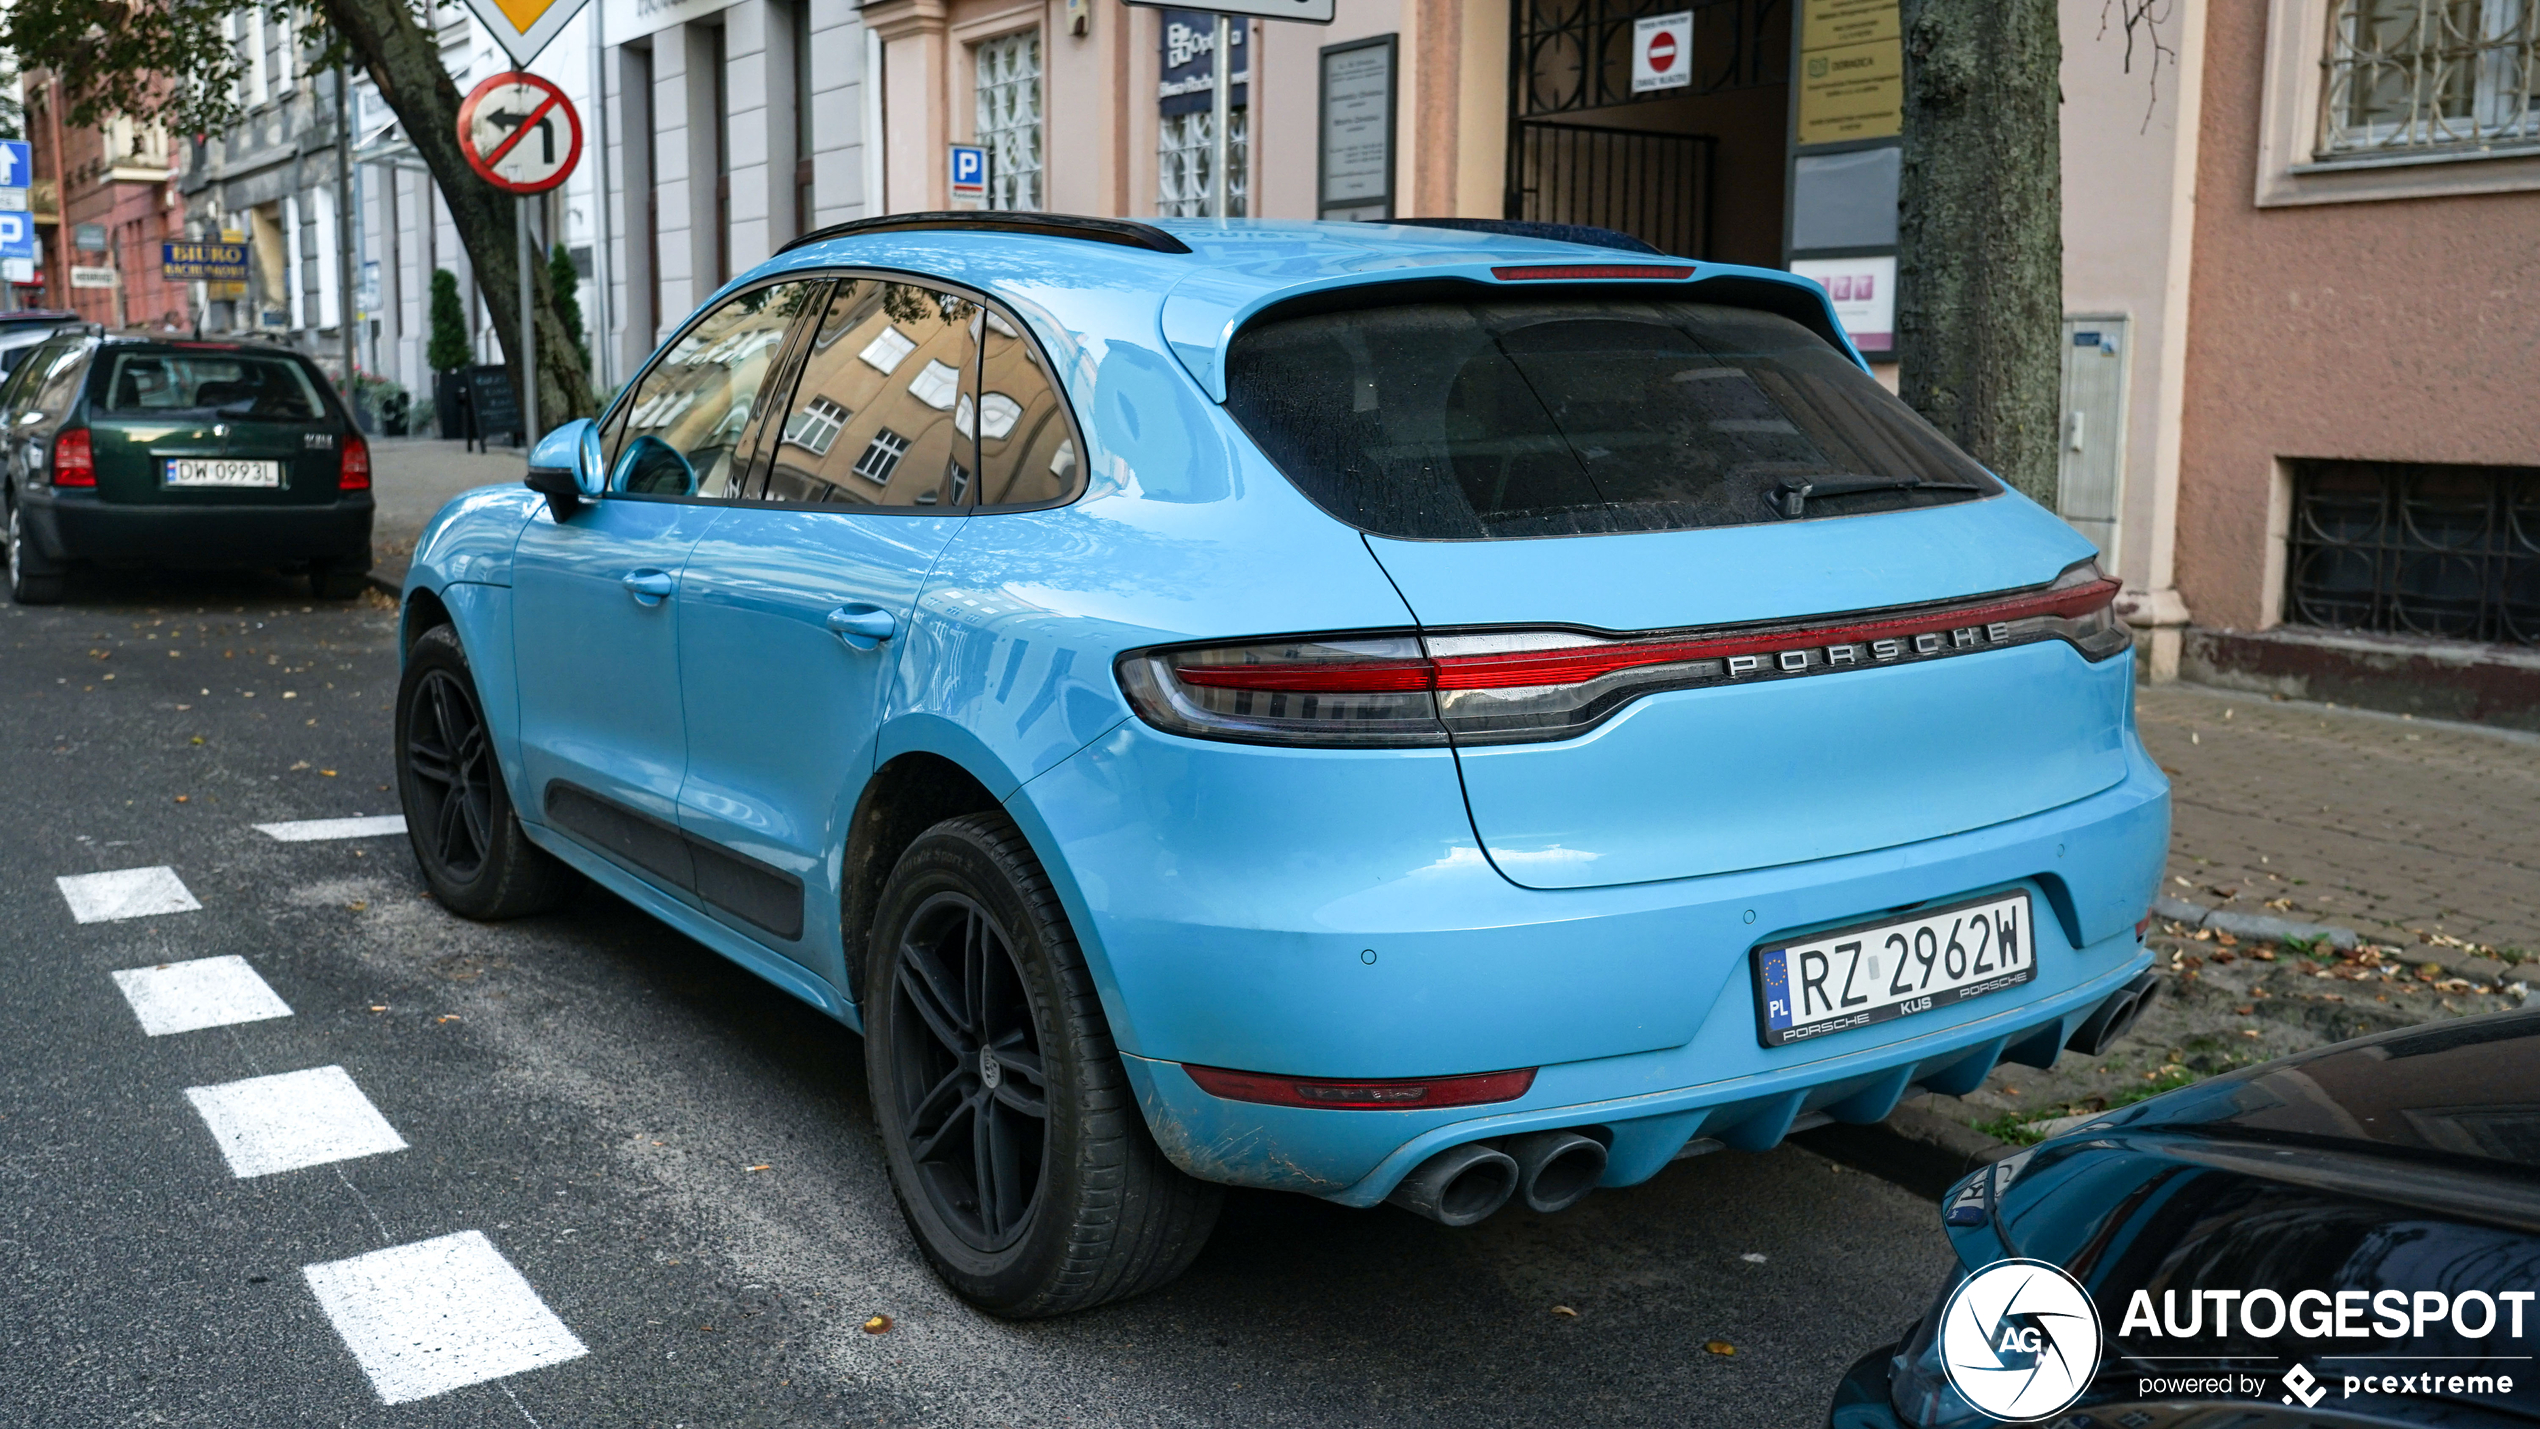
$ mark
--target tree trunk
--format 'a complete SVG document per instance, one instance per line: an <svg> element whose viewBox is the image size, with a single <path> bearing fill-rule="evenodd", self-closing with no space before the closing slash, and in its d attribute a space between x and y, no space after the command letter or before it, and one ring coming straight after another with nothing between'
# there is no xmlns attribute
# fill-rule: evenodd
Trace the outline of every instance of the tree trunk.
<svg viewBox="0 0 2540 1429"><path fill-rule="evenodd" d="M1902 399L2015 488L2052 509L2056 498L2062 319L2057 0L1903 0L1904 78L1898 332Z"/></svg>
<svg viewBox="0 0 2540 1429"><path fill-rule="evenodd" d="M465 160L458 140L457 117L463 98L441 62L438 46L402 0L319 0L322 11L360 61L430 169L449 209L506 357L516 392L527 392L520 342L517 200L478 176ZM573 338L557 311L543 262L534 262L538 412L543 426L551 427L571 417L593 415L596 405L587 375L579 365Z"/></svg>

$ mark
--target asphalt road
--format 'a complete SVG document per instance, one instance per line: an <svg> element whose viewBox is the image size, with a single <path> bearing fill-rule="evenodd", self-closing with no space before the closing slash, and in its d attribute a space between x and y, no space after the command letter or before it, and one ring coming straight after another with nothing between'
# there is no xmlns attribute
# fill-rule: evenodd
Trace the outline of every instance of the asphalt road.
<svg viewBox="0 0 2540 1429"><path fill-rule="evenodd" d="M0 1422L203 1425L1802 1425L1820 1422L1834 1378L1921 1308L1947 1260L1933 1205L1797 1148L1702 1158L1553 1218L1512 1211L1458 1233L1389 1208L1355 1212L1296 1197L1239 1195L1193 1272L1161 1294L1056 1322L1005 1325L970 1312L935 1283L902 1229L877 1153L855 1036L594 888L557 914L500 927L464 923L427 900L401 837L278 843L253 824L391 813L392 616L383 603L314 604L278 578L89 579L57 610L0 609L0 1279ZM384 1404L302 1269L472 1230L587 1354L413 1400ZM339 1066L405 1148L245 1178L234 1175L187 1090ZM291 1015L149 1037L111 973L225 955L245 959ZM56 877L163 866L173 870L200 909L79 924ZM462 1318L502 1319L492 1295L466 1301Z"/></svg>

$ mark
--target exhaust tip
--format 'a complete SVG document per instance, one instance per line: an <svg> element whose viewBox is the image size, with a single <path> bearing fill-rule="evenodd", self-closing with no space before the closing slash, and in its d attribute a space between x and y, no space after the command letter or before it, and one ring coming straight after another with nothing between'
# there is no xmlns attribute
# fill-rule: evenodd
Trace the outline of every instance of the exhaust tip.
<svg viewBox="0 0 2540 1429"><path fill-rule="evenodd" d="M1436 1153L1412 1172L1387 1199L1449 1227L1471 1226L1495 1213L1512 1197L1519 1185L1519 1165L1511 1156L1486 1143L1469 1143Z"/></svg>
<svg viewBox="0 0 2540 1429"><path fill-rule="evenodd" d="M2144 1009L2157 994L2159 984L2157 974L2147 970L2103 1001L2075 1031L2066 1044L2069 1049L2086 1056L2101 1055L2131 1031Z"/></svg>
<svg viewBox="0 0 2540 1429"><path fill-rule="evenodd" d="M1578 1131L1539 1132L1513 1139L1506 1148L1519 1167L1518 1195L1531 1210L1546 1214L1564 1210L1578 1203L1598 1186L1607 1163L1607 1149L1602 1142Z"/></svg>

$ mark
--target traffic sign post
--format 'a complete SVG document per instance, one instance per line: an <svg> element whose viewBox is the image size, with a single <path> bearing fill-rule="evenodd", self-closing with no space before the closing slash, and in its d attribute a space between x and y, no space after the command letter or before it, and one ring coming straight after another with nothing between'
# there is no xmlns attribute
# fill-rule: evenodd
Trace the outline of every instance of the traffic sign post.
<svg viewBox="0 0 2540 1429"><path fill-rule="evenodd" d="M584 138L579 115L554 82L522 71L493 76L477 86L463 102L456 124L463 155L473 169L495 187L517 194L518 276L521 331L523 443L533 445L538 436L531 196L561 186L578 162Z"/></svg>

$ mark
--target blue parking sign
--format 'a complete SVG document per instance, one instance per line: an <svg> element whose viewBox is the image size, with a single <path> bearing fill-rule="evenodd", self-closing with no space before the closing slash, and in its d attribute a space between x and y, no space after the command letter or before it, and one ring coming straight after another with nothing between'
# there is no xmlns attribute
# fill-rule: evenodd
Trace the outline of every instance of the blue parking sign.
<svg viewBox="0 0 2540 1429"><path fill-rule="evenodd" d="M33 259L38 257L37 245L30 214L24 211L0 211L0 259Z"/></svg>
<svg viewBox="0 0 2540 1429"><path fill-rule="evenodd" d="M950 146L950 195L957 200L984 200L987 192L988 156L986 149L980 145L955 143Z"/></svg>
<svg viewBox="0 0 2540 1429"><path fill-rule="evenodd" d="M24 141L0 141L0 188L27 188L31 186L32 173L30 144Z"/></svg>

